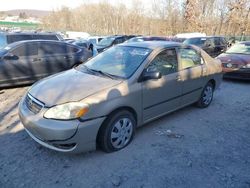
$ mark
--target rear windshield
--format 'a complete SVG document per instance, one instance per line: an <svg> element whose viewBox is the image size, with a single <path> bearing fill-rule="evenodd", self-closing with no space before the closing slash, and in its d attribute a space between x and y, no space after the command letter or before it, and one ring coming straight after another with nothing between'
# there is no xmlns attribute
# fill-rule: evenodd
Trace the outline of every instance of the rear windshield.
<svg viewBox="0 0 250 188"><path fill-rule="evenodd" d="M182 43L192 45L201 46L205 43L206 39L207 38L191 38L186 40Z"/></svg>
<svg viewBox="0 0 250 188"><path fill-rule="evenodd" d="M0 48L4 48L7 44L6 35L0 34Z"/></svg>

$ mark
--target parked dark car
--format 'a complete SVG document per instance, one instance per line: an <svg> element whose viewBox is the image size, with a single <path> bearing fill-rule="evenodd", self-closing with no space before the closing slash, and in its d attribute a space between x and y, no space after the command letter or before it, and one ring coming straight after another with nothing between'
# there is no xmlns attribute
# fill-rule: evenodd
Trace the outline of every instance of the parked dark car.
<svg viewBox="0 0 250 188"><path fill-rule="evenodd" d="M222 69L224 73L224 78L242 79L246 80L250 80L250 41L245 41L247 42L243 42L237 43L230 48L224 53L218 56L217 58L221 60L222 64Z"/></svg>
<svg viewBox="0 0 250 188"><path fill-rule="evenodd" d="M110 36L102 39L96 46L96 48L98 52L98 53L102 52L108 48L114 45L115 45L125 42L127 39L128 41L128 36L124 35L113 35L115 36Z"/></svg>
<svg viewBox="0 0 250 188"><path fill-rule="evenodd" d="M21 41L13 43L9 45L4 48L0 49L0 87L4 87L20 85L25 84L32 83L39 79L47 76L53 74L69 69L82 62L86 61L92 54L83 48L74 45L59 41L41 40L35 40L31 41Z"/></svg>
<svg viewBox="0 0 250 188"><path fill-rule="evenodd" d="M219 55L227 50L227 42L225 38L220 36L209 36L207 37L196 37L187 39L182 43L189 45L195 45L201 48L209 54L210 56L215 57Z"/></svg>
<svg viewBox="0 0 250 188"><path fill-rule="evenodd" d="M11 43L26 40L59 40L63 40L63 39L59 34L55 33L39 32L41 33L31 32L10 32L12 33L6 32L0 32L0 48L5 46Z"/></svg>

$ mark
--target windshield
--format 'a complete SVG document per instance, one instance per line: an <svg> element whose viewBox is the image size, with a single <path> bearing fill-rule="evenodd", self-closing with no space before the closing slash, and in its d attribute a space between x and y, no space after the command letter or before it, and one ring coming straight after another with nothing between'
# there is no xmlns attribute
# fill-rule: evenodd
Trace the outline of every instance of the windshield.
<svg viewBox="0 0 250 188"><path fill-rule="evenodd" d="M206 39L207 38L192 38L188 39L183 42L184 44L188 44L192 45L201 46L205 43Z"/></svg>
<svg viewBox="0 0 250 188"><path fill-rule="evenodd" d="M117 46L109 49L98 55L84 64L80 66L80 70L84 71L85 70L89 70L97 72L101 72L116 77L124 79L126 79L133 75L133 74L149 54L150 54L151 50L146 48L129 47L125 46Z"/></svg>
<svg viewBox="0 0 250 188"><path fill-rule="evenodd" d="M112 45L112 44L115 39L114 37L108 37L103 39L97 44L100 46L108 46Z"/></svg>
<svg viewBox="0 0 250 188"><path fill-rule="evenodd" d="M231 53L231 54L235 53L240 54L245 54L249 55L250 53L250 44L238 43L240 44L236 44L231 47L231 48L226 51L226 53Z"/></svg>
<svg viewBox="0 0 250 188"><path fill-rule="evenodd" d="M0 48L4 48L7 44L7 40L5 35L1 34L0 35Z"/></svg>

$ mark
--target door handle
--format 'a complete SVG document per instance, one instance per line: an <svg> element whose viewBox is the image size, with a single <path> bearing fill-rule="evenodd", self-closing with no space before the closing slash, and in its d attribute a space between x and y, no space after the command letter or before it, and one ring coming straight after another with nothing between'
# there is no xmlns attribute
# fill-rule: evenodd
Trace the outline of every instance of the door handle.
<svg viewBox="0 0 250 188"><path fill-rule="evenodd" d="M74 57L70 56L64 56L64 59L72 59Z"/></svg>
<svg viewBox="0 0 250 188"><path fill-rule="evenodd" d="M33 62L37 61L41 61L41 59L39 58L33 58Z"/></svg>

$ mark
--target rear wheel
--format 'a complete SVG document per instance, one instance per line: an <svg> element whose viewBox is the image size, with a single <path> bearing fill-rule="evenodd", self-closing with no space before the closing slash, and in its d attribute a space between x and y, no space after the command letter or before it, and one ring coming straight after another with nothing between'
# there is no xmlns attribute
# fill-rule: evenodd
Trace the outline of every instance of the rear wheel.
<svg viewBox="0 0 250 188"><path fill-rule="evenodd" d="M136 124L136 122L134 116L128 111L124 110L114 114L106 120L104 124L101 128L98 136L98 140L99 144L104 151L106 152L110 152L117 151L127 146L132 140L134 135Z"/></svg>
<svg viewBox="0 0 250 188"><path fill-rule="evenodd" d="M204 88L202 92L201 96L198 102L197 101L197 106L201 108L205 108L209 106L211 103L213 99L214 86L213 85L210 81Z"/></svg>

